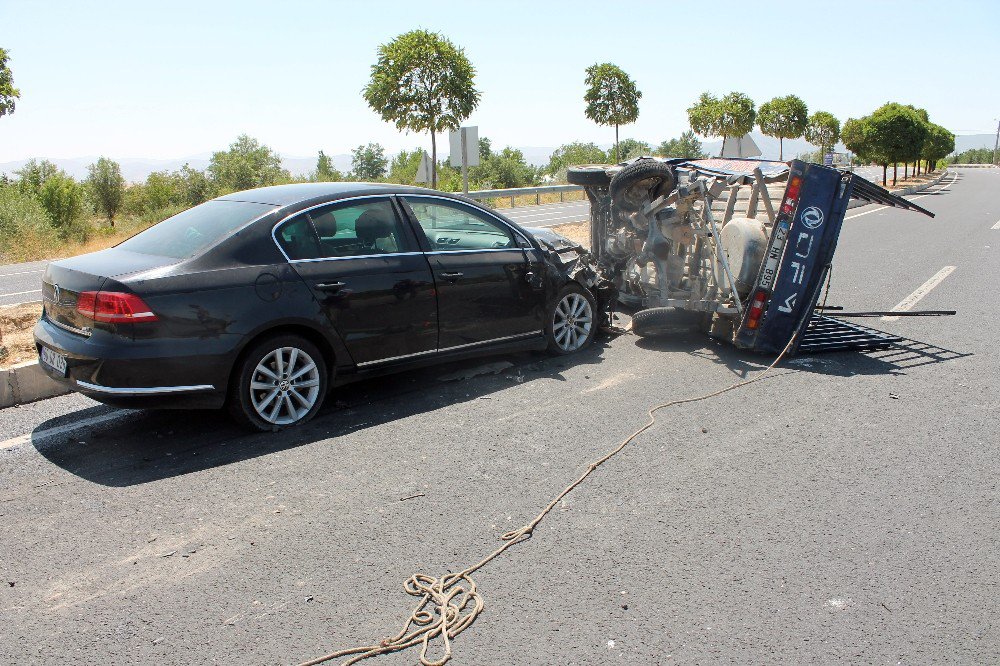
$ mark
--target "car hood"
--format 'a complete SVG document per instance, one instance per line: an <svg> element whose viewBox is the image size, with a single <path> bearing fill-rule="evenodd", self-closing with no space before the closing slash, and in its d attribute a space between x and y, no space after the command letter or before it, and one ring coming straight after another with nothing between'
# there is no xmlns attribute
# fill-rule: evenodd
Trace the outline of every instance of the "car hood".
<svg viewBox="0 0 1000 666"><path fill-rule="evenodd" d="M583 250L579 244L549 228L539 227L521 227L538 241L542 245L557 252L572 249Z"/></svg>

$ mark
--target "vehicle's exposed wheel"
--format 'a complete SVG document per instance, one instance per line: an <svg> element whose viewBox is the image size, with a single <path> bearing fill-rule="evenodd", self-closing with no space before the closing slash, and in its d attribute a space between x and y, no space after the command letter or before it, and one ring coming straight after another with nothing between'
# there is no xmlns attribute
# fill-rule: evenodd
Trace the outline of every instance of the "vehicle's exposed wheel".
<svg viewBox="0 0 1000 666"><path fill-rule="evenodd" d="M639 211L644 204L661 195L670 193L676 181L673 169L670 165L651 158L637 160L617 173L609 183L609 193L616 208L621 212L628 213Z"/></svg>
<svg viewBox="0 0 1000 666"><path fill-rule="evenodd" d="M549 352L560 355L571 354L584 348L591 343L597 330L597 314L595 299L591 293L577 284L569 284L561 290L550 313L546 329Z"/></svg>
<svg viewBox="0 0 1000 666"><path fill-rule="evenodd" d="M606 171L609 165L602 165L593 164L589 165L579 165L567 167L567 180L570 184L586 186L591 186L606 187L610 184L611 180Z"/></svg>
<svg viewBox="0 0 1000 666"><path fill-rule="evenodd" d="M632 332L641 337L656 337L685 332L702 327L706 313L690 311L671 307L655 307L637 311L632 316Z"/></svg>
<svg viewBox="0 0 1000 666"><path fill-rule="evenodd" d="M260 342L241 356L240 364L235 370L228 397L228 408L235 420L249 428L264 431L274 431L301 424L313 417L321 406L326 394L329 380L326 364L321 352L311 342L297 335L280 335Z"/></svg>

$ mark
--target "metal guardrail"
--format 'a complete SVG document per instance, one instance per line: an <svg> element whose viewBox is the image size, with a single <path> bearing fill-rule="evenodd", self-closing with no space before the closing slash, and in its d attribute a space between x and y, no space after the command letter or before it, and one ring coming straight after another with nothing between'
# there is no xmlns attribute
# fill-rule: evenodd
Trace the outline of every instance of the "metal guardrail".
<svg viewBox="0 0 1000 666"><path fill-rule="evenodd" d="M541 194L558 193L562 203L566 192L583 191L584 187L576 185L555 185L551 186L545 186L473 191L464 196L477 200L509 197L513 208L515 197L534 195L536 205L541 204ZM463 194L459 192L455 194Z"/></svg>

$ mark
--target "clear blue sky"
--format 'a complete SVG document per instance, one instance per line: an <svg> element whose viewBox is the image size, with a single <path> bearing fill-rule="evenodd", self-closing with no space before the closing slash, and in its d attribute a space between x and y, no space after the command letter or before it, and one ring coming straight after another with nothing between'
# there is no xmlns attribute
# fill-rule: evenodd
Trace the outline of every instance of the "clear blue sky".
<svg viewBox="0 0 1000 666"><path fill-rule="evenodd" d="M828 110L840 118L863 115L890 99L926 108L933 120L961 134L993 132L1000 111L1000 1L878 2L722 2L585 2L327 2L261 1L81 2L0 0L0 46L8 49L16 86L23 92L14 115L0 118L0 163L30 157L66 158L88 156L178 158L223 148L245 131L286 155L337 154L368 140L380 142L390 151L430 144L426 136L401 134L371 111L360 96L379 44L417 26L442 32L465 49L476 68L482 102L469 121L498 146L554 146L574 140L610 143L614 130L596 126L583 116L584 68L596 62L613 61L634 77L643 93L638 122L622 134L657 142L687 129L685 110L702 91L743 91L760 103L776 95L798 93L813 110Z"/></svg>

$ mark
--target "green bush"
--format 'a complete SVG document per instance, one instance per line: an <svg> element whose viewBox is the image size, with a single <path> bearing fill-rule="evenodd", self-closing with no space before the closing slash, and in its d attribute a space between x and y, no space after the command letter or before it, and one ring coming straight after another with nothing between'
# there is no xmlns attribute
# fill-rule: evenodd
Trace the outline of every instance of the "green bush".
<svg viewBox="0 0 1000 666"><path fill-rule="evenodd" d="M69 239L84 240L89 236L90 226L84 218L84 214L87 202L85 188L69 176L63 173L59 173L50 177L43 183L38 196L42 205L48 213L51 222L61 237Z"/></svg>
<svg viewBox="0 0 1000 666"><path fill-rule="evenodd" d="M36 198L12 186L0 187L0 255L6 261L15 261L27 256L31 256L40 249L53 246L58 240L57 235L50 224L47 212Z"/></svg>

